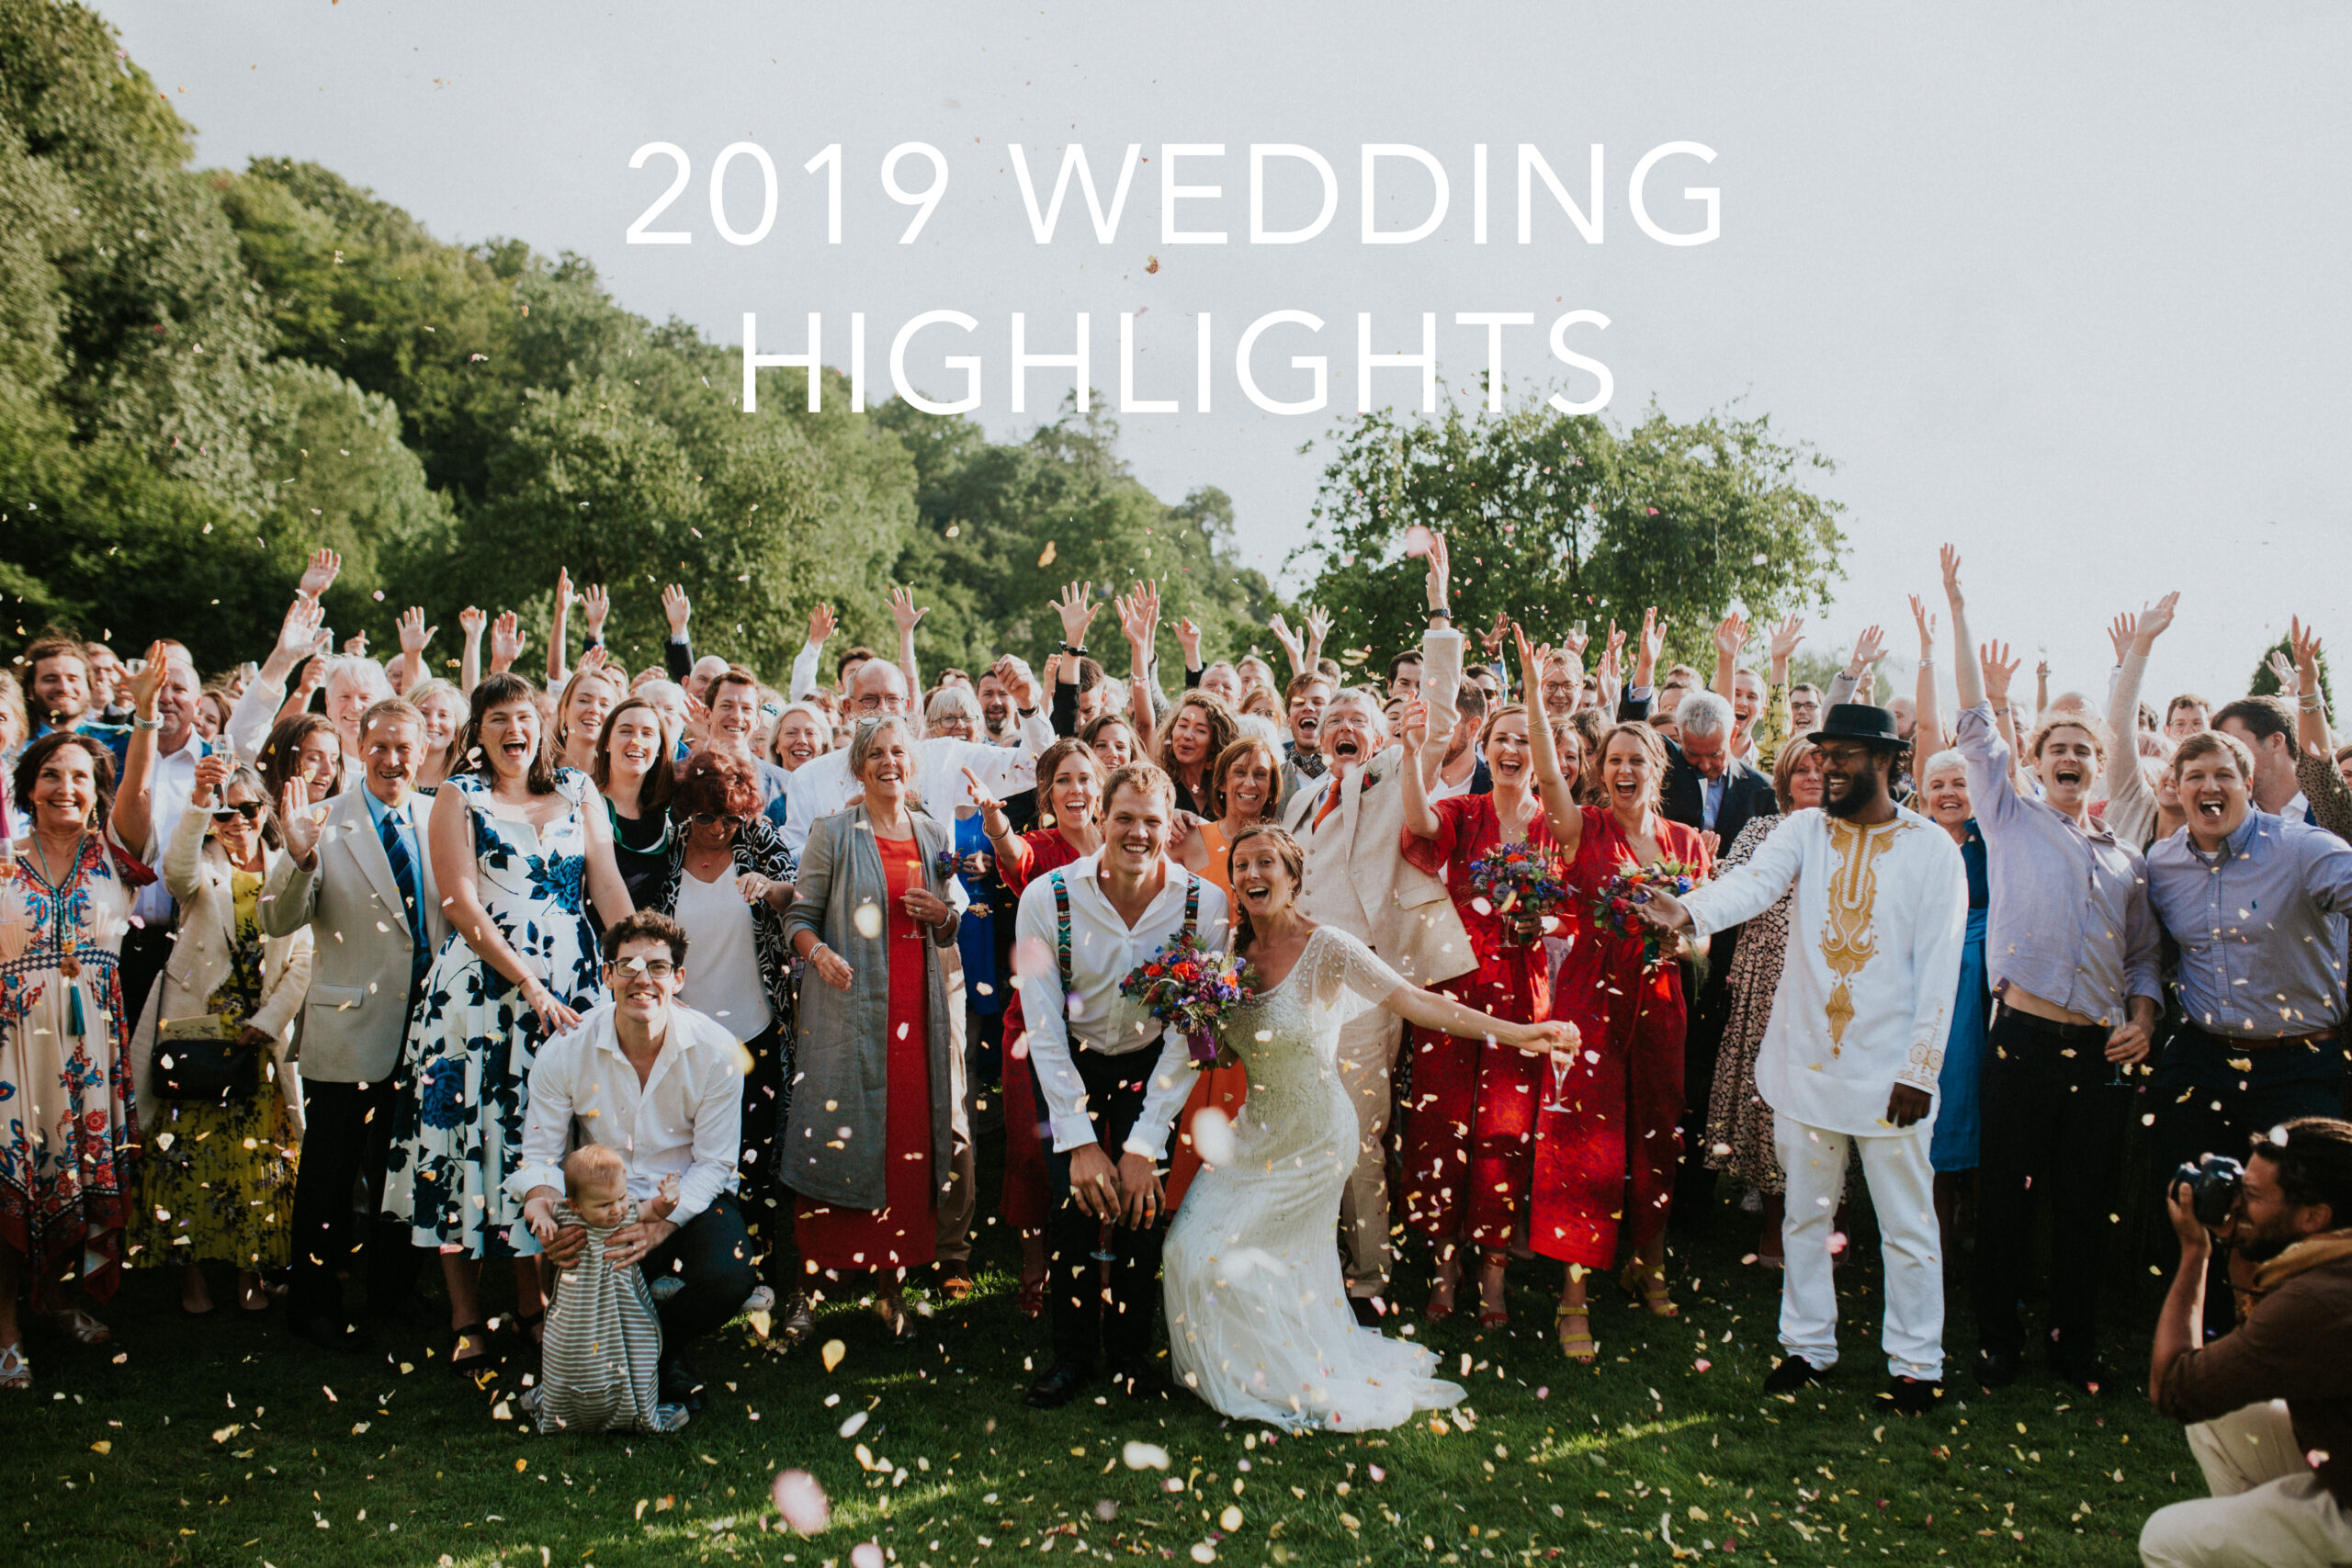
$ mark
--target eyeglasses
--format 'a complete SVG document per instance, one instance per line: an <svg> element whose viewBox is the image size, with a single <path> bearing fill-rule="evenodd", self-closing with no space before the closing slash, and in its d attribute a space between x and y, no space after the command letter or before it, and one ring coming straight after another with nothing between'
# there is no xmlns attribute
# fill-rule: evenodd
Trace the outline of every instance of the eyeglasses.
<svg viewBox="0 0 2352 1568"><path fill-rule="evenodd" d="M240 817L248 821L257 819L264 808L263 803L258 801L248 801L214 809L209 813L214 823L225 824Z"/></svg>
<svg viewBox="0 0 2352 1568"><path fill-rule="evenodd" d="M748 818L741 816L709 812L692 813L686 819L695 826L707 826L720 825L731 829L740 829Z"/></svg>
<svg viewBox="0 0 2352 1568"><path fill-rule="evenodd" d="M677 972L678 966L665 959L632 959L624 964L608 964L607 967L627 972L639 973L656 981L666 980Z"/></svg>

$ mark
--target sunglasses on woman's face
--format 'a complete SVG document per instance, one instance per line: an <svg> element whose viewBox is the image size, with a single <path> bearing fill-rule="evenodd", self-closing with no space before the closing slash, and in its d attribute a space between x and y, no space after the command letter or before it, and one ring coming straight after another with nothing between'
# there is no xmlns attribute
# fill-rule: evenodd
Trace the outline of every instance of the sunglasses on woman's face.
<svg viewBox="0 0 2352 1568"><path fill-rule="evenodd" d="M264 809L263 803L257 800L244 802L215 809L209 813L214 823L225 824L240 817L248 821L255 820Z"/></svg>
<svg viewBox="0 0 2352 1568"><path fill-rule="evenodd" d="M716 825L732 829L740 829L747 819L743 817L729 814L701 812L689 815L688 820L692 825L707 827Z"/></svg>

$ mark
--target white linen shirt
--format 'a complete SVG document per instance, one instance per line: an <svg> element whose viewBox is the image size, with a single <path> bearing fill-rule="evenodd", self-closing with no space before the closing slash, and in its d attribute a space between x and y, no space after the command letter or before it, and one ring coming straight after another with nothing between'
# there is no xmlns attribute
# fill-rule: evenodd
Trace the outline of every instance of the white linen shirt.
<svg viewBox="0 0 2352 1568"><path fill-rule="evenodd" d="M961 771L967 767L998 799L1035 788L1034 758L1056 741L1050 720L1040 714L1023 718L1015 748L941 736L919 739L911 746L912 782L924 809L936 818L952 826L956 807L971 804L969 789ZM766 811L797 860L804 852L809 828L816 818L844 809L861 798L863 786L849 774L848 747L812 759L789 775L785 791Z"/></svg>
<svg viewBox="0 0 2352 1568"><path fill-rule="evenodd" d="M664 1177L679 1177L678 1203L669 1218L680 1226L702 1213L720 1193L735 1190L741 1141L741 1049L733 1034L699 1011L673 1003L667 1038L642 1084L616 1040L612 1002L588 1010L578 1026L541 1046L530 1072L521 1163L504 1182L507 1194L520 1203L536 1188L567 1189L562 1168L576 1123L583 1141L617 1149L628 1162L628 1194L642 1203L655 1198Z"/></svg>
<svg viewBox="0 0 2352 1568"><path fill-rule="evenodd" d="M1221 947L1229 905L1222 890L1170 860L1162 890L1131 929L1101 889L1099 853L1033 880L1022 894L1016 922L1015 958L1033 1071L1046 1099L1056 1152L1066 1152L1097 1141L1083 1085L1071 1058L1076 1047L1117 1056L1160 1045L1142 1109L1123 1148L1157 1161L1164 1155L1173 1121L1196 1079L1186 1040L1171 1029L1159 1027L1137 1004L1119 995L1120 981L1175 939L1183 925L1188 884L1200 887L1194 931L1207 947ZM1059 976L1057 906L1051 884L1056 874L1067 880L1072 932L1070 993L1065 998Z"/></svg>
<svg viewBox="0 0 2352 1568"><path fill-rule="evenodd" d="M1806 1126L1861 1136L1903 1135L1931 1128L1933 1113L1901 1130L1885 1120L1891 1089L1900 1082L1936 1096L1965 941L1969 891L1959 849L1942 829L1906 808L1882 826L1861 827L1812 808L1790 814L1744 863L1682 899L1701 937L1759 916L1794 884L1786 955L1756 1066L1757 1090L1772 1109Z"/></svg>

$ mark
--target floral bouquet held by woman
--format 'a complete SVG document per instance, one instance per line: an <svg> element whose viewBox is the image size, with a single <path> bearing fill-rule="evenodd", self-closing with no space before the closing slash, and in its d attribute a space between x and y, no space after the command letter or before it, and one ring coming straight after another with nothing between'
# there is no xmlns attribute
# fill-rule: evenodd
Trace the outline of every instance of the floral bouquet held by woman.
<svg viewBox="0 0 2352 1568"><path fill-rule="evenodd" d="M1562 868L1558 858L1525 843L1501 844L1472 863L1468 870L1471 888L1476 895L1473 905L1509 922L1521 946L1557 925L1555 912L1566 906L1572 890L1561 880Z"/></svg>
<svg viewBox="0 0 2352 1568"><path fill-rule="evenodd" d="M1195 933L1183 932L1120 981L1120 996L1138 1001L1152 1018L1182 1033L1188 1042L1193 1066L1207 1066L1219 1059L1216 1031L1229 1012L1253 999L1257 973L1231 954L1204 948Z"/></svg>
<svg viewBox="0 0 2352 1568"><path fill-rule="evenodd" d="M1639 913L1640 906L1647 902L1651 890L1662 890L1679 898L1693 890L1699 880L1692 867L1679 861L1662 860L1646 868L1627 867L1603 884L1593 897L1592 913L1601 928L1616 935L1642 939L1644 967L1653 967L1673 955L1657 928L1645 921Z"/></svg>

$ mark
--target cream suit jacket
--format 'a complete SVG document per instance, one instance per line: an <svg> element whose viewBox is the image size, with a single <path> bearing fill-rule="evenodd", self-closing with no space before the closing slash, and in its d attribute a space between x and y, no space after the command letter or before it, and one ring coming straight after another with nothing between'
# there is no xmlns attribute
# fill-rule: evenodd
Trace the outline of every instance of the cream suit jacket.
<svg viewBox="0 0 2352 1568"><path fill-rule="evenodd" d="M1401 746L1392 745L1341 781L1328 773L1286 807L1285 823L1306 850L1307 867L1303 906L1308 918L1355 935L1414 985L1428 987L1476 968L1471 942L1443 882L1407 863L1401 852L1405 799L1397 774L1404 762ZM1424 635L1422 692L1429 707L1430 738L1441 741L1453 731L1464 637L1456 629L1430 629ZM1317 827L1315 823L1328 792L1340 788L1340 805Z"/></svg>
<svg viewBox="0 0 2352 1568"><path fill-rule="evenodd" d="M363 788L346 790L329 802L311 870L304 871L289 854L280 858L264 889L260 909L264 930L283 936L308 926L315 935L311 985L301 1023L300 1066L303 1078L322 1082L369 1083L390 1077L400 1057L408 1025L407 1005L414 937ZM449 931L432 872L428 840L429 796L417 795L410 799L419 860L415 871L428 955L436 954Z"/></svg>

